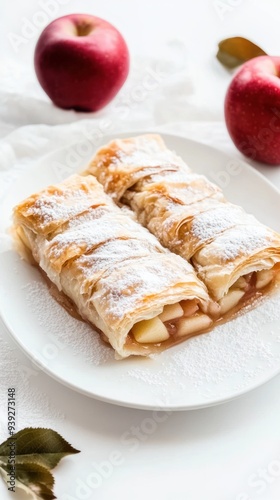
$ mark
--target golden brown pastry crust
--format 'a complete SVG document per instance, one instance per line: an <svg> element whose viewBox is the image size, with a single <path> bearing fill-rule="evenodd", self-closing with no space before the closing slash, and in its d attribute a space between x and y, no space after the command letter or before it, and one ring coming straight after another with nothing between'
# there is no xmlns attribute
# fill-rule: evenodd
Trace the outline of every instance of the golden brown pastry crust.
<svg viewBox="0 0 280 500"><path fill-rule="evenodd" d="M104 192L102 186L92 176L84 177L75 175L59 185L50 187L20 203L14 210L14 225L23 242L32 252L34 259L56 286L72 300L81 316L104 333L119 357L125 357L131 354L148 354L153 351L155 346L140 345L135 342L128 342L128 334L135 323L158 316L167 304L174 304L182 300L196 299L203 310L207 309L209 298L206 288L197 277L191 265L162 247L155 237L135 221L124 211L116 206Z"/></svg>
<svg viewBox="0 0 280 500"><path fill-rule="evenodd" d="M273 268L280 260L280 235L263 225L241 208L228 202L219 188L201 175L194 174L182 160L166 148L160 136L147 134L148 135L113 141L99 150L88 166L86 173L95 175L117 202L126 204L134 210L140 223L146 226L158 239L163 245L192 263L214 299L219 300L224 296L239 277L253 272Z"/></svg>

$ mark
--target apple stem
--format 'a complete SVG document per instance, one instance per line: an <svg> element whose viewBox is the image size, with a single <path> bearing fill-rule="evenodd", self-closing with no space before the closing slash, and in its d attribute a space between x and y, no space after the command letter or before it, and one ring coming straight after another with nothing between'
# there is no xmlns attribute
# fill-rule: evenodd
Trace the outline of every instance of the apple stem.
<svg viewBox="0 0 280 500"><path fill-rule="evenodd" d="M92 24L90 24L86 22L79 24L76 28L77 32L77 36L86 36L92 32L93 28Z"/></svg>

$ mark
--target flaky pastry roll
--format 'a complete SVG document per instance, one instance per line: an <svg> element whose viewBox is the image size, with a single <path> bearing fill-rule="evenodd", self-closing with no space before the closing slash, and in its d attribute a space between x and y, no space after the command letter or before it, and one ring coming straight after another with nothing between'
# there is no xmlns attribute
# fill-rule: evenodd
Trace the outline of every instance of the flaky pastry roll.
<svg viewBox="0 0 280 500"><path fill-rule="evenodd" d="M280 248L280 235L262 224L254 217L248 214L240 207L228 202L225 198L220 188L211 182L204 176L193 173L183 160L167 148L159 135L148 134L142 136L116 140L101 148L94 157L85 172L94 175L103 184L105 189L117 203L127 205L137 214L137 219L153 233L163 245L193 264L201 280L205 283L212 298L219 302L221 317L231 311L236 311L253 298L266 293L279 278Z"/></svg>
<svg viewBox="0 0 280 500"><path fill-rule="evenodd" d="M192 266L183 259L165 249L149 231L133 220L127 212L116 206L94 177L74 175L61 184L53 186L31 196L14 208L14 231L23 248L32 254L34 260L60 292L69 298L82 318L98 329L102 336L115 350L117 357L126 357L130 355L147 355L158 350L162 350L195 334L208 330L213 323L214 308L205 286L198 278Z"/></svg>

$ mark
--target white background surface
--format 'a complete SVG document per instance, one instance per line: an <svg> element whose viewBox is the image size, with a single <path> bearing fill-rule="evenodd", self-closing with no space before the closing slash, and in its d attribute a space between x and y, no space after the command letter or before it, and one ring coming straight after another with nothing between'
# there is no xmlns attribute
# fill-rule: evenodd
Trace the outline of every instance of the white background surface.
<svg viewBox="0 0 280 500"><path fill-rule="evenodd" d="M26 389L18 392L19 426L50 426L62 433L73 445L82 450L81 454L65 459L55 471L56 483L55 491L59 500L80 500L88 498L100 500L119 499L208 500L280 500L280 376L261 388L237 400L222 406L194 412L172 414L163 422L154 424L150 435L152 413L115 407L94 401L68 390L32 367L23 354L17 350L2 326L2 336L12 349L8 356L6 344L1 344L1 375L15 362L32 370ZM89 12L108 19L122 31L128 43L133 61L138 55L165 58L183 49L186 65L185 81L181 78L177 88L177 100L171 98L176 92L176 81L171 78L165 84L161 99L154 108L145 105L145 115L141 124L166 126L229 151L235 159L239 154L229 140L223 124L222 107L224 93L231 76L214 59L217 41L227 36L242 35L252 39L270 53L276 55L280 53L279 21L280 6L278 1L236 0L207 1L159 0L101 0L93 2L78 0L64 1L54 17L73 12ZM2 141L2 152L16 142L19 132L10 133L19 125L38 123L52 123L53 110L42 96L43 106L36 115L28 99L23 99L37 85L31 74L28 86L23 76L16 81L9 79L8 64L21 64L29 72L31 67L34 47L39 30L15 52L7 36L12 32L20 35L25 17L29 20L43 7L36 1L1 0L1 20L0 49L1 53L0 114ZM83 481L90 481L90 475L117 450L121 453L122 464L114 466L103 480L97 475L91 477L100 483L98 488L77 491L77 486ZM280 188L280 170L276 168L258 167ZM6 407L1 406L1 441L6 437ZM54 124L72 121L73 114L55 114ZM0 481L0 498L8 499L5 486ZM7 387L6 377L2 375L1 392L5 394ZM141 118L141 110L136 109L134 127ZM60 136L62 142L68 133L66 125ZM19 147L14 149L17 163L21 153ZM158 113L151 120L148 115L152 109ZM151 96L150 101L156 101L159 96ZM133 433L135 441L127 441ZM135 440L138 426L141 432ZM110 113L109 107L103 115Z"/></svg>

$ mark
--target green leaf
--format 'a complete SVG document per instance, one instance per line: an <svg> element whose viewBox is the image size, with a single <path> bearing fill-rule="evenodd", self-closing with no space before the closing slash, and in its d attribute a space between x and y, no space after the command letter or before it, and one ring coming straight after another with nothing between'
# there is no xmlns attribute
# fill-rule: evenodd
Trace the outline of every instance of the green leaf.
<svg viewBox="0 0 280 500"><path fill-rule="evenodd" d="M261 48L249 40L245 38L241 37L233 37L222 40L218 45L218 51L216 56L220 63L226 67L231 69L236 67L253 58L263 55L268 55Z"/></svg>
<svg viewBox="0 0 280 500"><path fill-rule="evenodd" d="M30 495L31 495L34 500L50 500L57 499L53 493L54 479L51 473L47 468L35 463L29 463L17 463L15 468L16 486L15 484L16 491L18 488L23 490ZM7 484L7 487L11 487L9 482L10 476L8 475L9 469L9 465L1 465L0 471Z"/></svg>
<svg viewBox="0 0 280 500"><path fill-rule="evenodd" d="M50 429L38 428L26 428L13 435L13 436L0 445L0 461L7 464L10 453L10 449L9 442L15 441L16 445L16 462L21 464L28 463L35 463L49 469L54 468L62 458L68 455L79 453L79 451L74 448L60 435L57 432Z"/></svg>

